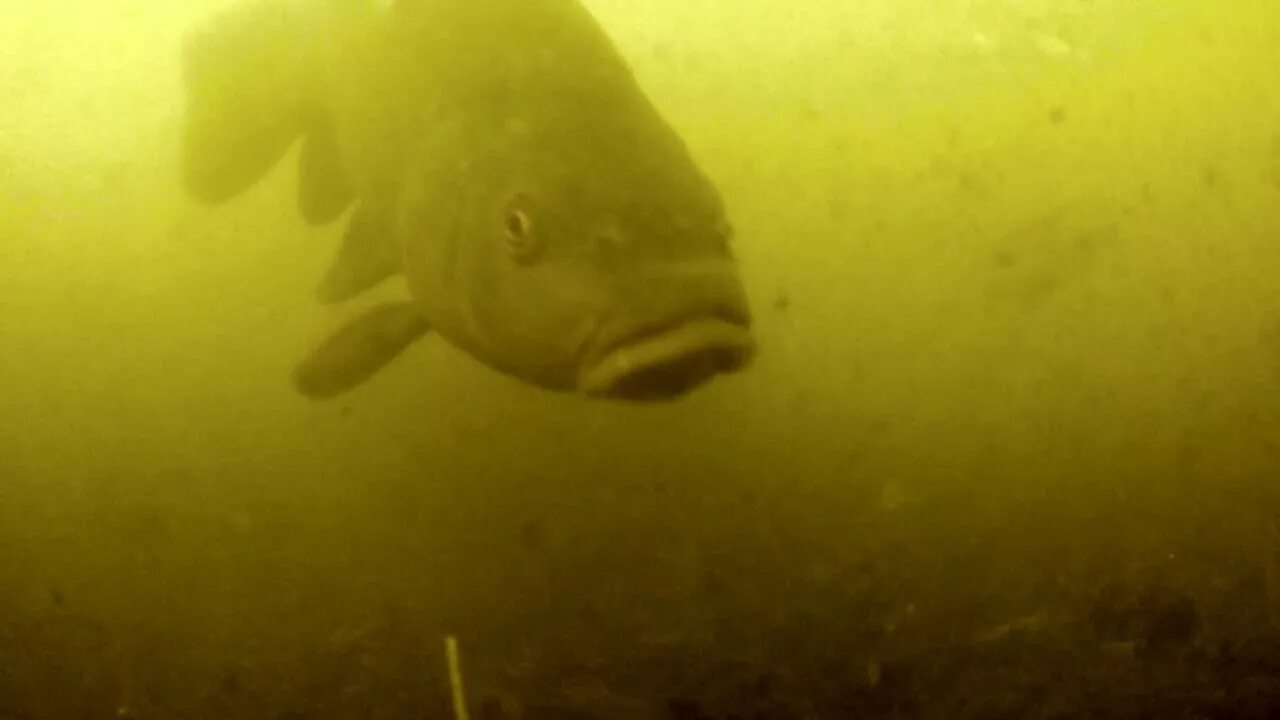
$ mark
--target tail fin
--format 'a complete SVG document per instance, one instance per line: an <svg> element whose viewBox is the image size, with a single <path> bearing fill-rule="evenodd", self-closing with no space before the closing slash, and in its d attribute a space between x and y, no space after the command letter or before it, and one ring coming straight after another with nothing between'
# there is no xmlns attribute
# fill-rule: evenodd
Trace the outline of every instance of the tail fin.
<svg viewBox="0 0 1280 720"><path fill-rule="evenodd" d="M182 170L186 191L197 200L209 203L222 202L249 188L274 167L305 127L310 85L307 54L308 48L303 4L292 0L268 0L237 5L188 38L184 51L184 79L186 94L185 125L183 129Z"/></svg>

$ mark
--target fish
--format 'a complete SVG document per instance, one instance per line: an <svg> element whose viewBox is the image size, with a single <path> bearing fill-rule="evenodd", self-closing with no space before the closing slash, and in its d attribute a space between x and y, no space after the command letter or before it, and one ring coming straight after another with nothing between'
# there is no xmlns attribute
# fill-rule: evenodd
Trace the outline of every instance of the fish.
<svg viewBox="0 0 1280 720"><path fill-rule="evenodd" d="M362 386L423 336L436 335L492 370L547 390L622 401L668 401L749 366L757 351L751 310L734 249L734 229L721 194L672 125L649 98L628 62L593 14L577 0L246 0L220 10L185 36L181 52L183 95L180 164L185 195L205 207L226 204L254 187L296 148L297 207L301 222L314 228L344 222L337 254L315 290L322 304L350 303L395 275L404 278L407 296L360 311L307 354L291 374L300 394L321 401Z"/></svg>

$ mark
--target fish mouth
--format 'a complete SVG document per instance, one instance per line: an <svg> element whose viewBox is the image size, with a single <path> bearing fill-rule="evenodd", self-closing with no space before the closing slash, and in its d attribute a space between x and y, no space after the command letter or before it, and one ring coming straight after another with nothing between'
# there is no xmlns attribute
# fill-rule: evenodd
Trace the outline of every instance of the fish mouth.
<svg viewBox="0 0 1280 720"><path fill-rule="evenodd" d="M702 385L717 375L736 372L747 366L755 354L755 342L746 324L739 320L716 317L700 317L633 335L609 349L580 373L578 385L581 391L590 396L637 401L652 401L674 399Z"/></svg>

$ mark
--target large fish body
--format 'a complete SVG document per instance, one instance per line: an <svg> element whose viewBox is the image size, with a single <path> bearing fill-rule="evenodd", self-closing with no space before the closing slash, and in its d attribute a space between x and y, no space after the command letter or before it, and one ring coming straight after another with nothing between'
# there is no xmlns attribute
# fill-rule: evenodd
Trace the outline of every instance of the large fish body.
<svg viewBox="0 0 1280 720"><path fill-rule="evenodd" d="M279 162L298 139L298 207L313 225L345 219L348 225L337 257L318 289L325 303L351 299L395 273L404 273L412 298L367 310L310 354L294 373L297 386L308 395L324 398L357 386L430 329L493 368L546 388L630 399L675 397L717 375L744 367L753 352L748 306L730 246L731 230L720 197L671 126L660 116L605 33L578 0L265 0L232 7L190 36L184 50L186 105L183 144L184 181L190 194L207 204L225 201L248 189Z"/></svg>

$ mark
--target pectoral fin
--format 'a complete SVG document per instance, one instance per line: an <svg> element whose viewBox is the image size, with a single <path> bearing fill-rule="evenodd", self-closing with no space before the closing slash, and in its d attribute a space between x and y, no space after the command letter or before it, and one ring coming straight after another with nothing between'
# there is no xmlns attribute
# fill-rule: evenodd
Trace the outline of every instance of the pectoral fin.
<svg viewBox="0 0 1280 720"><path fill-rule="evenodd" d="M317 296L323 303L335 303L349 299L373 287L400 269L400 260L395 251L390 230L389 211L380 204L362 203L352 214L337 256L317 290Z"/></svg>
<svg viewBox="0 0 1280 720"><path fill-rule="evenodd" d="M370 378L428 330L429 324L410 303L389 303L373 307L346 324L307 356L293 372L294 385L302 394L314 399L326 399L352 389Z"/></svg>

